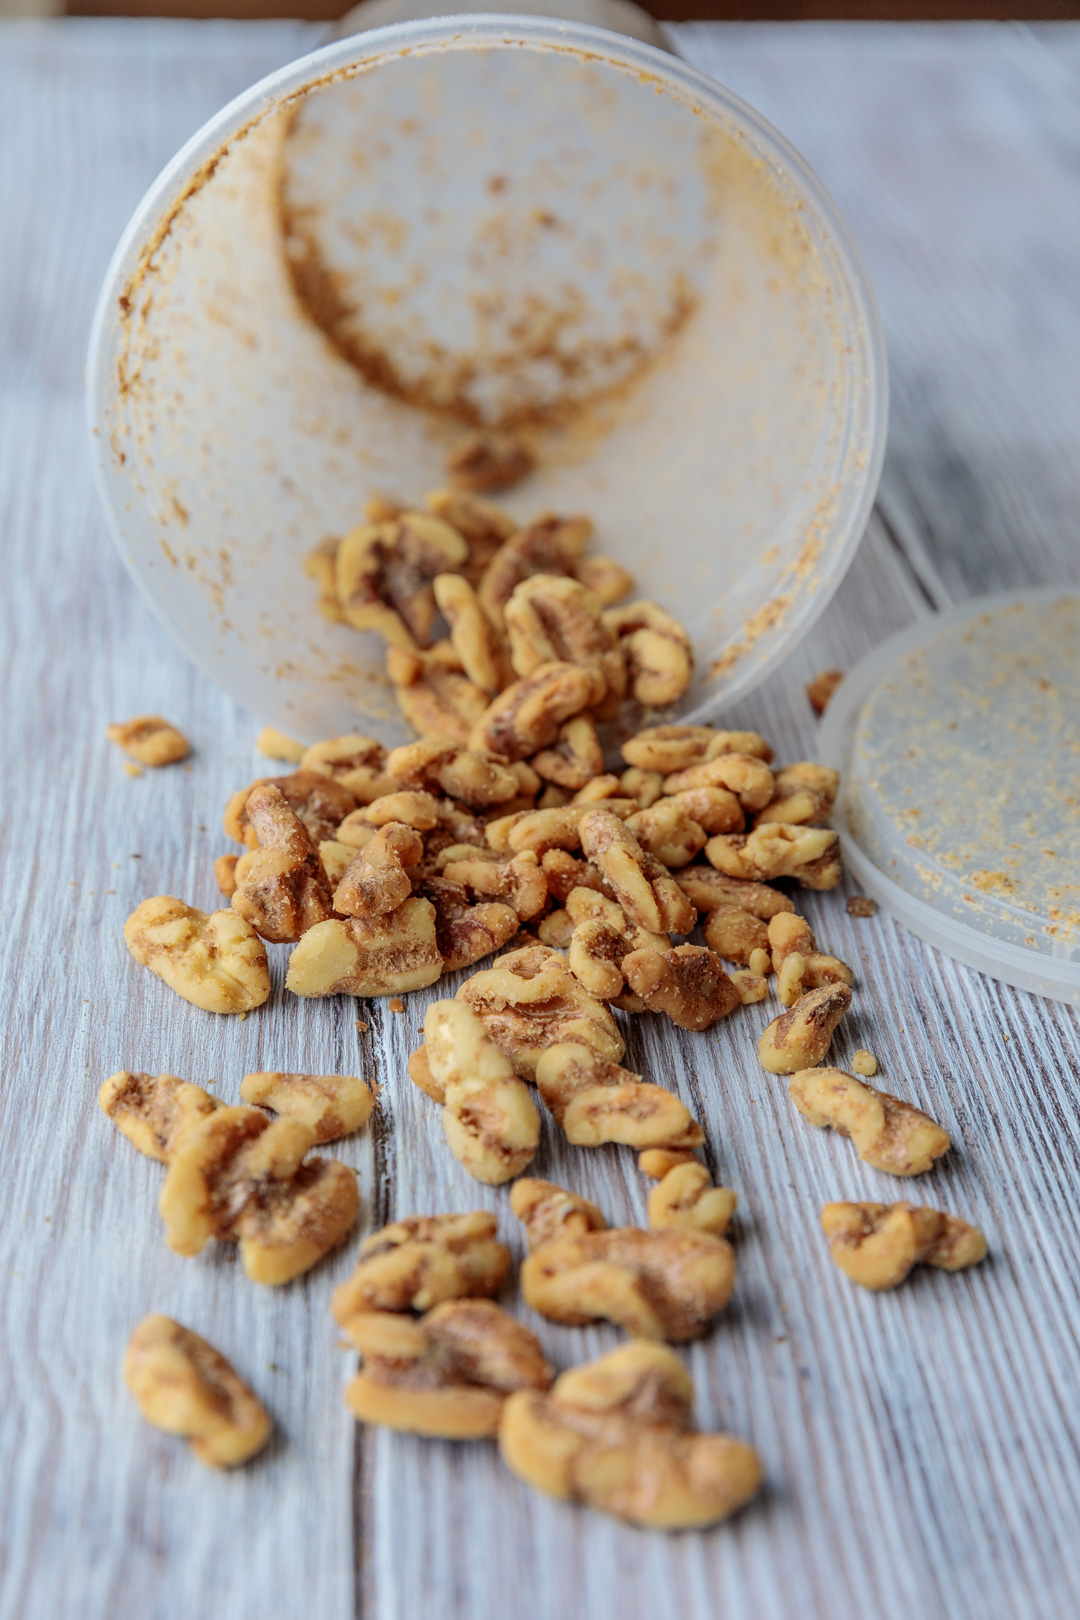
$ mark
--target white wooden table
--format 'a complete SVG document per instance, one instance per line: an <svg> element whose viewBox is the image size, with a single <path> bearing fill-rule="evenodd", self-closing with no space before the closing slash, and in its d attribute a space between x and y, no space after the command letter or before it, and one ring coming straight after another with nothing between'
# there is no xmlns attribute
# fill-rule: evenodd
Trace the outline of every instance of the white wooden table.
<svg viewBox="0 0 1080 1620"><path fill-rule="evenodd" d="M396 1212L490 1205L510 1229L505 1194L469 1183L443 1148L436 1111L404 1079L425 997L396 1018L384 1006L285 1001L242 1024L197 1013L128 961L120 926L138 898L167 889L208 905L224 797L255 774L254 725L183 661L138 601L106 537L89 478L80 393L87 324L110 249L143 189L181 141L233 93L319 39L303 25L120 23L9 24L0 33L0 494L4 823L0 901L5 1021L0 1111L0 1620L347 1620L657 1620L909 1620L912 1615L1066 1620L1080 1612L1079 1018L1072 1011L995 985L925 948L885 917L852 921L835 895L808 905L821 938L856 965L862 987L838 1057L869 1044L896 1090L931 1107L958 1145L917 1194L969 1215L989 1233L992 1259L968 1275L917 1274L893 1296L855 1290L826 1259L816 1215L826 1198L898 1196L834 1136L809 1132L753 1057L753 1013L697 1037L637 1022L630 1058L674 1082L708 1125L712 1162L740 1194L738 1293L711 1337L690 1351L702 1420L753 1440L770 1480L762 1501L716 1532L661 1538L535 1497L500 1468L493 1447L441 1445L355 1429L339 1398L349 1363L325 1308L352 1250L280 1293L248 1284L226 1248L186 1262L166 1251L154 1205L161 1173L109 1128L94 1104L99 1081L118 1066L176 1071L234 1100L245 1070L305 1068L374 1074L385 1083L380 1128L341 1147L362 1174L365 1230ZM821 628L733 719L763 730L789 758L814 748L803 682L818 667L849 664L893 629L954 599L1014 584L1080 580L1080 30L699 26L678 30L680 48L763 109L803 150L839 199L876 279L891 351L894 417L879 516ZM137 1418L118 1371L128 1331L147 1311L167 1311L210 1335L264 1394L280 1426L269 1454L239 1475L217 1478ZM101 734L108 720L156 708L176 718L197 744L191 767L130 780ZM628 1152L574 1153L547 1137L536 1167L596 1198L612 1219L643 1216L643 1186ZM617 1334L542 1326L560 1366L615 1342Z"/></svg>

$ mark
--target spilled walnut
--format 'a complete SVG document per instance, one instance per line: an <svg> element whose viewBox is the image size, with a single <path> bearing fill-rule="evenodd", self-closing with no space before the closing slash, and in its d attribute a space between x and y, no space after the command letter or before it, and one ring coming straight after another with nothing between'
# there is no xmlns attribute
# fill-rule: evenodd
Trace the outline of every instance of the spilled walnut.
<svg viewBox="0 0 1080 1620"><path fill-rule="evenodd" d="M241 1095L246 1103L267 1108L280 1115L299 1121L313 1131L315 1144L320 1145L339 1139L362 1128L370 1116L375 1100L368 1085L360 1077L298 1073L257 1072L245 1075L241 1083Z"/></svg>
<svg viewBox="0 0 1080 1620"><path fill-rule="evenodd" d="M543 1051L553 1044L570 1041L587 1046L604 1060L619 1062L625 1046L610 1011L581 987L560 954L540 945L522 947L499 958L493 967L471 976L458 992L458 999L465 1001L483 1022L496 1045L507 1055L519 1075L532 1079Z"/></svg>
<svg viewBox="0 0 1080 1620"><path fill-rule="evenodd" d="M352 1318L367 1312L424 1312L444 1300L468 1297L485 1297L497 1294L509 1270L510 1249L495 1238L496 1218L484 1210L461 1215L411 1216L393 1223L370 1235L361 1245L359 1261L353 1275L335 1290L330 1303L334 1320L347 1329Z"/></svg>
<svg viewBox="0 0 1080 1620"><path fill-rule="evenodd" d="M187 759L191 751L190 743L179 730L161 716L149 715L137 717L127 722L111 724L107 727L106 734L109 740L117 744L124 752L144 766L158 768Z"/></svg>
<svg viewBox="0 0 1080 1620"><path fill-rule="evenodd" d="M580 1146L597 1146L607 1143L618 1143L640 1149L656 1146L695 1146L704 1139L701 1129L679 1098L663 1087L642 1081L642 1077L598 1056L591 1047L571 1042L551 1045L539 1056L534 1076L542 1097L571 1143Z"/></svg>
<svg viewBox="0 0 1080 1620"><path fill-rule="evenodd" d="M520 1174L535 1155L540 1139L540 1120L527 1086L517 1077L512 1063L489 1036L482 1021L465 1001L446 1000L433 1003L426 1011L424 1029L428 1069L443 1098L443 1128L453 1155L476 1180L496 1186Z"/></svg>
<svg viewBox="0 0 1080 1620"><path fill-rule="evenodd" d="M819 1065L825 1057L838 1023L850 1006L852 998L850 989L845 984L832 984L809 992L801 997L789 1011L778 1016L767 1026L758 1043L759 1059L765 1069L775 1074L790 1074Z"/></svg>
<svg viewBox="0 0 1080 1620"><path fill-rule="evenodd" d="M131 1334L124 1360L124 1379L146 1421L161 1430L186 1437L196 1458L211 1467L228 1468L244 1463L264 1447L272 1430L272 1420L249 1386L236 1373L228 1361L202 1337L166 1316L152 1315L143 1319Z"/></svg>
<svg viewBox="0 0 1080 1620"><path fill-rule="evenodd" d="M903 1281L917 1263L954 1271L976 1264L985 1257L988 1247L984 1234L963 1219L929 1208L898 1202L891 1205L869 1202L843 1202L824 1205L820 1219L834 1260L851 1280L874 1292L893 1288Z"/></svg>
<svg viewBox="0 0 1080 1620"><path fill-rule="evenodd" d="M648 1222L651 1230L677 1230L704 1233L723 1238L730 1226L737 1203L737 1194L730 1188L713 1186L707 1168L695 1160L675 1165L658 1181L648 1198Z"/></svg>
<svg viewBox="0 0 1080 1620"><path fill-rule="evenodd" d="M741 1003L740 995L715 952L703 947L681 945L662 952L647 949L635 951L624 958L622 966L629 987L642 1001L647 1009L664 1013L679 1027L699 1031L709 1028Z"/></svg>
<svg viewBox="0 0 1080 1620"><path fill-rule="evenodd" d="M524 1225L529 1249L534 1250L557 1238L577 1236L595 1230L605 1229L607 1223L598 1208L587 1200L553 1183L537 1178L523 1178L515 1183L510 1196L511 1210Z"/></svg>
<svg viewBox="0 0 1080 1620"><path fill-rule="evenodd" d="M140 1153L160 1162L168 1162L183 1130L221 1107L219 1100L202 1088L169 1074L152 1075L142 1072L120 1071L105 1080L98 1094L99 1106Z"/></svg>
<svg viewBox="0 0 1080 1620"><path fill-rule="evenodd" d="M387 995L420 988L435 982L443 972L443 962L436 943L435 911L430 901L412 896L388 914L371 918L357 917L323 922L308 930L290 955L286 988L301 996L318 997L341 994L364 997Z"/></svg>
<svg viewBox="0 0 1080 1620"><path fill-rule="evenodd" d="M241 858L234 870L235 888L231 900L232 908L264 939L273 943L296 942L307 929L330 918L332 906L330 887L323 866L307 831L278 788L266 783L251 790L245 808L259 847Z"/></svg>
<svg viewBox="0 0 1080 1620"><path fill-rule="evenodd" d="M270 992L270 979L265 947L253 928L231 909L208 914L172 896L161 895L143 901L128 918L124 930L124 939L133 957L186 1000L207 1011L220 1014L248 1012L266 1001Z"/></svg>
<svg viewBox="0 0 1080 1620"><path fill-rule="evenodd" d="M851 1140L861 1158L875 1168L901 1177L926 1173L951 1146L948 1133L924 1113L909 1104L865 1084L838 1068L809 1068L793 1074L789 1089L793 1103L813 1127L830 1127Z"/></svg>

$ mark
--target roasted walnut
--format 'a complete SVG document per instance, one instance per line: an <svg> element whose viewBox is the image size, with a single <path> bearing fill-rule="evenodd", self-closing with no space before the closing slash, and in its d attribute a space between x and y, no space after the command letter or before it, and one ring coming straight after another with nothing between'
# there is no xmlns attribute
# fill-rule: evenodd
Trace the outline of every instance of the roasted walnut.
<svg viewBox="0 0 1080 1620"><path fill-rule="evenodd" d="M480 493L504 489L518 483L532 471L535 465L535 458L525 443L515 435L487 431L472 433L456 445L446 456L446 468L452 484L459 489Z"/></svg>
<svg viewBox="0 0 1080 1620"><path fill-rule="evenodd" d="M491 561L505 541L517 532L518 526L514 519L493 504L473 494L455 489L441 489L430 492L425 498L427 505L435 515L451 525L465 538L469 549L468 558L460 571L475 589L483 577Z"/></svg>
<svg viewBox="0 0 1080 1620"><path fill-rule="evenodd" d="M815 1127L830 1127L851 1140L861 1158L875 1168L901 1177L926 1173L951 1145L946 1131L916 1107L873 1088L838 1068L809 1068L793 1074L789 1092L798 1111Z"/></svg>
<svg viewBox="0 0 1080 1620"><path fill-rule="evenodd" d="M542 779L574 791L580 791L603 773L603 755L597 733L595 721L591 715L582 714L565 721L560 728L555 744L533 756L531 764Z"/></svg>
<svg viewBox="0 0 1080 1620"><path fill-rule="evenodd" d="M679 1027L699 1031L709 1028L740 1004L740 996L716 953L707 948L683 945L660 952L648 949L635 951L623 959L622 968L631 991L642 999L649 1010L663 1012Z"/></svg>
<svg viewBox="0 0 1080 1620"><path fill-rule="evenodd" d="M261 729L256 740L256 750L267 757L298 764L306 751L305 745L281 732L276 728L267 725Z"/></svg>
<svg viewBox="0 0 1080 1620"><path fill-rule="evenodd" d="M983 1260L989 1247L982 1232L963 1219L926 1207L917 1207L907 1203L840 1202L824 1205L820 1219L834 1260L851 1280L872 1291L888 1290L903 1281L916 1264L922 1263L955 1272Z"/></svg>
<svg viewBox="0 0 1080 1620"><path fill-rule="evenodd" d="M562 520L553 518L539 521L511 535L495 553L479 584L478 592L481 603L493 623L502 629L505 607L519 584L535 575L562 575L570 573L592 531L592 524L585 518Z"/></svg>
<svg viewBox="0 0 1080 1620"><path fill-rule="evenodd" d="M509 639L511 663L518 677L529 677L540 667L555 662L596 670L599 684L593 702L601 703L608 695L620 701L626 691L626 666L613 632L603 622L601 604L581 582L563 575L536 574L518 585L504 607L504 619Z"/></svg>
<svg viewBox="0 0 1080 1620"><path fill-rule="evenodd" d="M476 902L465 885L436 875L421 879L420 890L434 908L436 944L445 972L452 972L471 965L505 945L517 932L520 920L515 910L502 902Z"/></svg>
<svg viewBox="0 0 1080 1620"><path fill-rule="evenodd" d="M360 1077L297 1073L258 1072L245 1075L241 1084L241 1095L246 1103L267 1108L280 1115L299 1121L313 1131L315 1144L324 1144L341 1138L362 1128L367 1121L374 1105L374 1098L368 1085Z"/></svg>
<svg viewBox="0 0 1080 1620"><path fill-rule="evenodd" d="M755 951L769 949L769 931L767 925L759 918L737 906L721 905L709 912L706 922L705 935L709 947L724 959L746 965Z"/></svg>
<svg viewBox="0 0 1080 1620"><path fill-rule="evenodd" d="M630 951L640 948L666 949L669 942L666 935L651 933L628 918L620 905L592 888L582 887L571 890L565 901L566 912L573 924L573 932L569 941L568 962L571 970L588 991L602 1000L611 1000L623 993L625 983L621 963Z"/></svg>
<svg viewBox="0 0 1080 1620"><path fill-rule="evenodd" d="M333 909L347 917L376 918L395 911L412 893L412 881L408 869L416 867L424 853L421 838L416 831L400 822L389 822L381 827L356 855L338 882L333 895Z"/></svg>
<svg viewBox="0 0 1080 1620"><path fill-rule="evenodd" d="M823 714L835 691L844 678L844 671L839 669L828 669L820 672L807 684L806 695L816 715Z"/></svg>
<svg viewBox="0 0 1080 1620"><path fill-rule="evenodd" d="M236 868L240 857L230 854L222 854L215 859L213 871L215 882L220 892L225 898L230 900L236 889Z"/></svg>
<svg viewBox="0 0 1080 1620"><path fill-rule="evenodd" d="M839 790L840 774L836 769L810 761L800 761L779 770L774 774L775 798L782 798L798 792L809 791L823 799L830 805L834 804Z"/></svg>
<svg viewBox="0 0 1080 1620"><path fill-rule="evenodd" d="M776 783L768 763L755 755L723 752L702 763L668 775L664 781L665 793L673 795L681 792L704 788L720 788L735 795L744 811L762 810L774 797Z"/></svg>
<svg viewBox="0 0 1080 1620"><path fill-rule="evenodd" d="M510 1193L511 1210L524 1226L529 1249L533 1250L556 1238L577 1236L595 1230L605 1229L607 1223L598 1208L587 1200L553 1183L537 1178L526 1177L517 1181Z"/></svg>
<svg viewBox="0 0 1080 1620"><path fill-rule="evenodd" d="M461 1215L411 1216L393 1223L370 1235L361 1245L360 1258L352 1276L334 1291L330 1305L335 1320L346 1329L355 1316L370 1312L424 1312L444 1300L468 1297L488 1297L497 1294L510 1267L510 1250L495 1238L496 1218L484 1210Z"/></svg>
<svg viewBox="0 0 1080 1620"><path fill-rule="evenodd" d="M850 968L841 960L817 950L814 934L805 919L793 913L778 915L770 920L768 927L768 943L773 966L778 972L780 980L778 988L781 1002L789 1007L808 990L834 983L851 985L853 976Z"/></svg>
<svg viewBox="0 0 1080 1620"><path fill-rule="evenodd" d="M179 730L160 715L139 716L127 722L108 725L106 734L109 740L115 743L133 759L145 766L157 768L181 761L187 758L191 751L190 743Z"/></svg>
<svg viewBox="0 0 1080 1620"><path fill-rule="evenodd" d="M514 679L505 637L485 612L473 587L466 578L458 574L442 574L433 582L436 601L450 628L450 640L468 679L485 692L494 695Z"/></svg>
<svg viewBox="0 0 1080 1620"><path fill-rule="evenodd" d="M819 1065L825 1057L838 1023L850 1006L852 998L850 989L845 984L833 984L808 992L787 1012L778 1016L767 1026L758 1043L759 1059L765 1069L775 1074L790 1074Z"/></svg>
<svg viewBox="0 0 1080 1620"><path fill-rule="evenodd" d="M703 1141L703 1132L679 1098L665 1088L645 1081L640 1076L598 1056L591 1048L572 1042L560 1042L544 1051L537 1062L535 1079L541 1095L571 1144L591 1147L613 1142L640 1149L658 1146L694 1147Z"/></svg>
<svg viewBox="0 0 1080 1620"><path fill-rule="evenodd" d="M630 817L625 824L646 851L670 869L686 866L706 844L708 836L704 828L691 817L677 799L666 797L658 800L650 808L639 811Z"/></svg>
<svg viewBox="0 0 1080 1620"><path fill-rule="evenodd" d="M134 958L185 999L206 1011L223 1014L248 1012L266 1001L270 992L270 979L265 947L253 929L231 909L208 914L172 896L161 895L143 901L128 918L124 930L125 943Z"/></svg>
<svg viewBox="0 0 1080 1620"><path fill-rule="evenodd" d="M228 1361L202 1337L166 1316L152 1315L143 1319L131 1334L124 1360L124 1379L144 1418L156 1428L188 1439L193 1453L201 1462L219 1469L243 1464L265 1446L272 1430L272 1420L249 1386L236 1373Z"/></svg>
<svg viewBox="0 0 1080 1620"><path fill-rule="evenodd" d="M440 977L444 965L436 943L435 910L430 901L413 896L389 913L374 918L333 919L315 926L304 935L290 956L286 988L299 995L318 997L337 994L372 996L397 994L429 985Z"/></svg>
<svg viewBox="0 0 1080 1620"><path fill-rule="evenodd" d="M522 1173L539 1147L540 1120L526 1084L517 1077L512 1064L487 1033L483 1023L464 1001L448 1000L432 1003L425 1016L424 1032L428 1069L443 1097L443 1128L453 1155L475 1179L490 1185L499 1185Z"/></svg>
<svg viewBox="0 0 1080 1620"><path fill-rule="evenodd" d="M264 787L276 788L303 825L315 847L323 840L333 838L342 820L356 809L357 799L339 781L318 771L301 770L283 777L257 780L231 797L225 811L224 828L226 835L252 849L257 848L258 840L247 813L247 800L255 790Z"/></svg>
<svg viewBox="0 0 1080 1620"><path fill-rule="evenodd" d="M345 818L337 829L337 840L358 849L365 848L377 829L392 823L400 823L419 832L431 831L440 825L441 817L439 804L432 794L422 790L400 790L383 795Z"/></svg>
<svg viewBox="0 0 1080 1620"><path fill-rule="evenodd" d="M118 1071L103 1083L98 1095L99 1106L140 1153L161 1162L168 1162L177 1141L186 1127L221 1107L217 1099L200 1087L168 1074L152 1075L142 1072Z"/></svg>
<svg viewBox="0 0 1080 1620"><path fill-rule="evenodd" d="M251 790L245 811L260 847L242 858L235 873L236 885L231 901L232 907L262 938L274 943L295 942L314 924L327 920L332 914L331 892L327 877L307 831L277 788L267 783Z"/></svg>
<svg viewBox="0 0 1080 1620"><path fill-rule="evenodd" d="M619 819L606 808L587 811L580 823L581 846L585 855L596 863L627 915L642 927L656 933L685 933L690 931L696 920L694 909L667 869L645 850Z"/></svg>
<svg viewBox="0 0 1080 1620"><path fill-rule="evenodd" d="M406 648L428 646L437 611L432 586L435 576L459 568L467 559L469 549L461 534L440 519L425 513L405 512L390 521L363 525L347 533L338 548L335 561L335 588L345 619L356 628L378 631L390 645Z"/></svg>
<svg viewBox="0 0 1080 1620"><path fill-rule="evenodd" d="M827 829L772 823L757 827L749 834L719 834L710 839L705 847L705 854L710 863L729 877L750 882L770 881L783 877L793 877L805 887L818 890L833 888L839 883L842 873L838 833Z"/></svg>
<svg viewBox="0 0 1080 1620"><path fill-rule="evenodd" d="M682 625L656 604L648 601L639 601L606 610L603 615L603 623L614 635L625 657L630 689L635 700L645 707L662 708L677 701L689 687L693 671L693 654L689 637Z"/></svg>
<svg viewBox="0 0 1080 1620"><path fill-rule="evenodd" d="M613 559L604 556L583 557L573 565L574 576L594 594L604 608L609 607L617 603L633 589L634 579L623 566Z"/></svg>
<svg viewBox="0 0 1080 1620"><path fill-rule="evenodd" d="M473 896L505 901L522 921L536 916L543 908L548 898L547 878L534 852L524 851L507 860L488 850L466 850L461 846L452 846L437 858L441 874L450 882L464 885Z"/></svg>
<svg viewBox="0 0 1080 1620"><path fill-rule="evenodd" d="M507 953L491 968L473 975L458 991L458 999L464 1000L483 1021L489 1034L523 1077L533 1078L540 1055L556 1042L573 1041L588 1047L604 1059L618 1063L625 1047L613 1017L604 1005L588 994L575 978L561 955L538 944Z"/></svg>
<svg viewBox="0 0 1080 1620"><path fill-rule="evenodd" d="M547 662L539 665L526 677L516 681L497 696L477 719L468 735L469 746L474 749L493 753L511 761L526 759L555 743L563 723L603 697L603 679L593 666L580 667L564 662Z"/></svg>
<svg viewBox="0 0 1080 1620"><path fill-rule="evenodd" d="M734 906L766 921L780 912L790 912L794 910L793 902L782 892L763 883L752 882L731 878L710 866L690 866L676 873L676 881L698 911L707 913L722 905Z"/></svg>
<svg viewBox="0 0 1080 1620"><path fill-rule="evenodd" d="M648 1198L648 1222L651 1230L670 1229L705 1233L721 1238L728 1231L737 1203L737 1194L730 1188L713 1186L707 1168L695 1160L674 1165L658 1182Z"/></svg>
<svg viewBox="0 0 1080 1620"><path fill-rule="evenodd" d="M300 769L331 777L336 780L362 804L393 790L396 785L385 770L386 750L378 741L361 734L348 734L318 742L304 751L300 761Z"/></svg>
<svg viewBox="0 0 1080 1620"><path fill-rule="evenodd" d="M449 641L437 643L426 653L394 646L387 651L386 668L399 706L407 721L421 734L439 734L465 745L472 729L487 711L489 694L465 675L459 656Z"/></svg>

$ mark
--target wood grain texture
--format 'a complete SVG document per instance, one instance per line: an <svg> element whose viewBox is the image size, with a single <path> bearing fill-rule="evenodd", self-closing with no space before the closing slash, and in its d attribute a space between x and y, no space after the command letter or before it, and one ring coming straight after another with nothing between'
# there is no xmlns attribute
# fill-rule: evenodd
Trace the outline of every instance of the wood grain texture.
<svg viewBox="0 0 1080 1620"><path fill-rule="evenodd" d="M89 314L112 244L142 190L179 143L236 90L318 39L299 25L67 24L0 31L0 457L2 768L7 815L0 857L5 1038L0 1120L5 1212L0 1239L0 1620L180 1620L209 1611L225 1620L563 1620L621 1620L673 1612L689 1620L906 1620L911 1615L1066 1620L1080 1609L1080 1371L1077 1249L1080 1022L1073 1011L994 984L926 948L886 917L849 919L837 895L806 899L818 936L856 967L860 989L837 1058L870 1045L886 1085L935 1113L958 1146L915 1190L864 1167L840 1139L808 1129L753 1054L768 1008L747 1009L700 1037L642 1018L628 1029L632 1064L676 1087L708 1127L710 1163L740 1194L738 1292L711 1337L689 1350L702 1425L727 1427L760 1447L770 1481L761 1502L717 1532L660 1538L531 1495L500 1467L493 1447L442 1445L354 1429L339 1400L350 1366L325 1307L352 1247L284 1291L256 1289L223 1250L184 1262L165 1250L154 1205L162 1174L109 1128L94 1103L100 1079L121 1065L175 1070L234 1100L246 1070L275 1067L354 1071L384 1082L378 1128L334 1149L361 1171L364 1228L410 1210L492 1208L517 1246L504 1193L471 1184L445 1150L436 1108L404 1078L426 1003L458 982L410 998L402 1016L377 1003L305 1003L276 994L243 1024L198 1013L129 962L119 930L137 900L164 889L209 906L222 802L261 768L252 723L187 665L146 614L108 544L86 467L80 377ZM1075 33L1043 42L1019 31L678 29L680 48L769 113L813 161L851 221L876 281L890 342L895 415L881 512L835 601L782 671L730 718L765 731L787 758L813 753L813 723L801 687L818 667L848 664L914 616L984 588L1078 577L1078 191ZM280 1425L272 1450L248 1471L218 1479L139 1420L118 1376L126 1334L151 1309L173 1313L218 1343L266 1399ZM821 1201L914 1192L985 1227L992 1259L969 1275L918 1274L894 1296L866 1296L830 1265L815 1225ZM645 1188L629 1152L569 1150L548 1123L536 1168L593 1196L613 1221L643 1218ZM102 735L107 721L156 708L176 719L196 744L192 764L130 780ZM615 1331L559 1329L533 1321L560 1367L615 1343Z"/></svg>

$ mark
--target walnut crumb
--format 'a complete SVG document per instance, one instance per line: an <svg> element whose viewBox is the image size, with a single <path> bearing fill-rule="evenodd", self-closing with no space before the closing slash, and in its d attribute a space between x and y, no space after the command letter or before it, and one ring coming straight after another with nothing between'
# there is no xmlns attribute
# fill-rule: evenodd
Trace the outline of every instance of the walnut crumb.
<svg viewBox="0 0 1080 1620"><path fill-rule="evenodd" d="M844 678L845 671L833 668L819 672L806 686L806 695L816 715L823 714L837 688Z"/></svg>
<svg viewBox="0 0 1080 1620"><path fill-rule="evenodd" d="M846 905L846 910L849 915L860 918L866 918L874 916L878 910L877 903L871 898L859 895L852 895L847 898Z"/></svg>
<svg viewBox="0 0 1080 1620"><path fill-rule="evenodd" d="M855 1053L852 1060L852 1069L858 1075L865 1077L872 1077L877 1073L878 1065L876 1058L872 1052L866 1049L858 1049Z"/></svg>
<svg viewBox="0 0 1080 1620"><path fill-rule="evenodd" d="M400 1014L404 1013L406 1009L404 1001L399 997L391 997L387 1004L388 1010L396 1014Z"/></svg>

